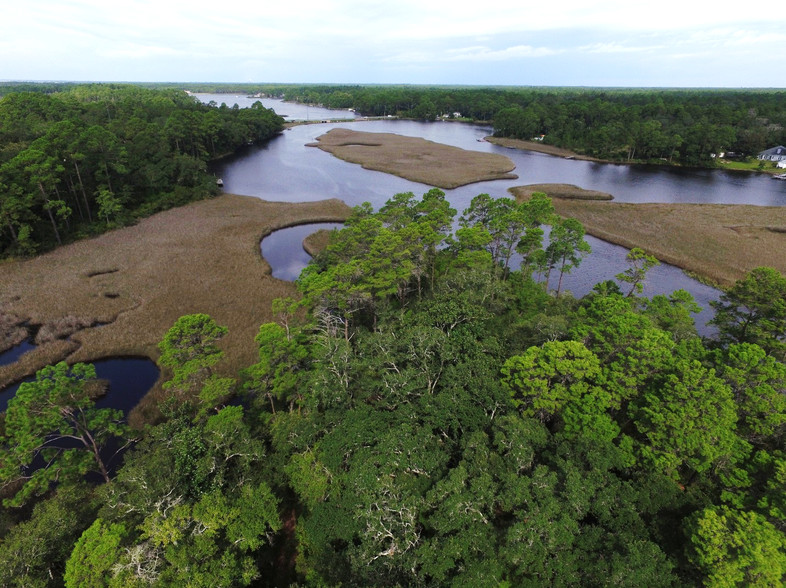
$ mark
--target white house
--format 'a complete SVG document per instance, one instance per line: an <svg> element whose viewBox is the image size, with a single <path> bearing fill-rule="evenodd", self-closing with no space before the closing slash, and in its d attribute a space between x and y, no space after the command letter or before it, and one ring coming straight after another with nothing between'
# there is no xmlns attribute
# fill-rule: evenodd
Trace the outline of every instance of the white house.
<svg viewBox="0 0 786 588"><path fill-rule="evenodd" d="M778 146L773 148L766 150L758 154L758 160L781 161L786 161L786 147L782 146Z"/></svg>

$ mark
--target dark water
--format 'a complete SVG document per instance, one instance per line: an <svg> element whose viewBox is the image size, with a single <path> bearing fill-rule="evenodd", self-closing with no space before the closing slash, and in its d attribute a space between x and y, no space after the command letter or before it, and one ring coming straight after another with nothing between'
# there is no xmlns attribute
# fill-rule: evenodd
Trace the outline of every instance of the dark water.
<svg viewBox="0 0 786 588"><path fill-rule="evenodd" d="M95 405L99 408L111 408L121 410L126 414L131 410L152 387L159 375L159 370L155 363L146 358L133 358L110 358L93 362L96 369L97 378L109 380L109 389L107 394L97 400ZM16 394L21 382L0 391L0 412L5 411L9 401ZM0 360L4 359L6 354L2 354ZM24 381L30 381L35 378L29 378Z"/></svg>
<svg viewBox="0 0 786 588"><path fill-rule="evenodd" d="M300 225L278 230L265 237L261 243L261 253L271 266L273 277L283 280L294 281L299 275L301 271L310 261L310 256L303 247L303 240L309 235L319 230L330 230L342 227L342 223L314 223L312 224Z"/></svg>
<svg viewBox="0 0 786 588"><path fill-rule="evenodd" d="M35 346L28 340L26 340L3 353L0 353L0 366L7 365L15 362L26 352L35 348Z"/></svg>
<svg viewBox="0 0 786 588"><path fill-rule="evenodd" d="M252 147L236 157L223 161L217 171L224 180L224 191L255 196L268 200L298 202L338 198L353 206L369 200L376 209L397 192L411 192L420 195L429 190L428 186L345 162L321 150L305 146L332 128L347 128L371 132L389 132L418 137L471 150L504 154L514 161L519 179L483 182L445 191L451 203L460 213L479 193L488 193L495 197L508 196L507 188L525 184L548 183L566 183L610 193L620 202L731 203L776 206L786 205L786 182L777 182L764 175L713 170L594 163L499 147L480 140L491 132L491 128L463 123L400 121L359 121L352 123L337 123L306 125L292 128L265 145ZM563 287L582 297L597 283L613 277L627 268L626 249L589 237L593 252L574 273L565 278ZM701 333L711 334L706 322L711 316L709 301L717 299L719 292L692 279L676 267L661 265L650 272L644 295L667 294L679 289L688 290L705 310L695 318ZM286 273L291 277L303 260L301 237L293 235L288 242L275 246L281 251L297 255L301 261L287 264Z"/></svg>
<svg viewBox="0 0 786 588"><path fill-rule="evenodd" d="M318 149L305 146L332 128L347 128L371 132L390 132L423 138L472 150L504 154L514 161L519 179L482 182L447 191L448 197L457 209L462 210L480 192L502 197L510 186L539 183L567 183L611 193L620 202L732 203L777 206L786 205L786 182L779 182L761 174L654 166L605 164L566 159L533 152L508 149L477 141L492 132L489 127L445 122L424 123L412 121L359 121L352 123L335 123L308 125L291 128L267 144L249 149L242 156L224 161L217 169L224 181L224 191L278 201L310 201L336 197L353 206L368 200L377 208L395 193L412 191L419 195L428 190L428 186L348 163Z"/></svg>

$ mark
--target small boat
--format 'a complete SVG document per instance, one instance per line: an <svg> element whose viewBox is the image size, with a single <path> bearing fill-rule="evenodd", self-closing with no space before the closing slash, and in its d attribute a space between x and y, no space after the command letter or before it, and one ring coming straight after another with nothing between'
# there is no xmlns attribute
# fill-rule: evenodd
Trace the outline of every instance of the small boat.
<svg viewBox="0 0 786 588"><path fill-rule="evenodd" d="M786 180L786 173L782 173L784 174L780 174L772 176L773 179L782 180Z"/></svg>
<svg viewBox="0 0 786 588"><path fill-rule="evenodd" d="M219 187L223 187L224 183L223 184L223 179L219 178L216 181L216 185Z"/></svg>

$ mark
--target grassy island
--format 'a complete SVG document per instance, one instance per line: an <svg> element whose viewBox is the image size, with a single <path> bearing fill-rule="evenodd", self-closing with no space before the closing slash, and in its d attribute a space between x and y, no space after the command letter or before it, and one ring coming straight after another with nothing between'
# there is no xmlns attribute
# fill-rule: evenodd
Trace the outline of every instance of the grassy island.
<svg viewBox="0 0 786 588"><path fill-rule="evenodd" d="M131 226L68 245L32 259L0 263L0 314L38 326L38 346L13 364L0 367L0 388L59 360L90 361L109 356L145 356L155 360L159 354L157 345L169 327L183 314L206 312L230 330L222 342L226 357L221 368L231 375L257 360L254 338L261 323L271 320L271 303L274 298L295 294L294 285L271 277L269 264L260 256L259 240L274 230L295 224L344 220L350 211L339 199L299 204L262 201L258 198L224 195L157 214ZM146 415L156 404L157 387L135 410L137 419ZM54 333L43 341L41 333Z"/></svg>
<svg viewBox="0 0 786 588"><path fill-rule="evenodd" d="M506 156L470 151L418 138L388 133L376 133L362 132L345 129L333 129L317 138L317 143L310 144L346 161L359 164L368 169L389 173L409 180L444 189L450 189L477 182L498 179L516 179L516 175L510 173L516 165Z"/></svg>
<svg viewBox="0 0 786 588"><path fill-rule="evenodd" d="M570 184L548 183L550 184L532 184L515 187L508 190L516 197L523 199L529 198L533 192L541 192L545 193L552 198L563 198L581 200L595 200L606 201L614 199L611 194L604 192L586 189Z"/></svg>

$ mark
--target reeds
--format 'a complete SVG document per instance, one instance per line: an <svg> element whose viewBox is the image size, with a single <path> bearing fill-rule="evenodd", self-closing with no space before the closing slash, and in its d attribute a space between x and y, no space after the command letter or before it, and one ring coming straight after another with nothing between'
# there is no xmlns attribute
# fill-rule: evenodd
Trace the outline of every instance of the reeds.
<svg viewBox="0 0 786 588"><path fill-rule="evenodd" d="M553 198L555 211L562 216L577 218L591 235L628 248L640 247L664 262L677 266L721 287L728 287L757 266L770 266L786 275L786 207L768 207L747 205L646 203L640 204L600 202Z"/></svg>
<svg viewBox="0 0 786 588"><path fill-rule="evenodd" d="M260 239L276 229L307 222L342 222L351 211L340 199L298 204L270 202L251 197L224 195L157 214L131 227L116 230L92 239L80 241L32 259L0 263L0 297L5 315L40 326L39 347L23 355L17 363L0 367L0 388L29 375L46 365L66 358L70 363L114 356L145 356L155 360L159 354L157 345L169 327L183 314L205 312L230 331L220 343L226 354L217 371L232 376L258 359L254 338L261 323L272 320L271 303L274 298L296 295L295 285L271 277L269 264L260 256ZM145 407L157 397L157 389L143 401L140 411L154 412Z"/></svg>

